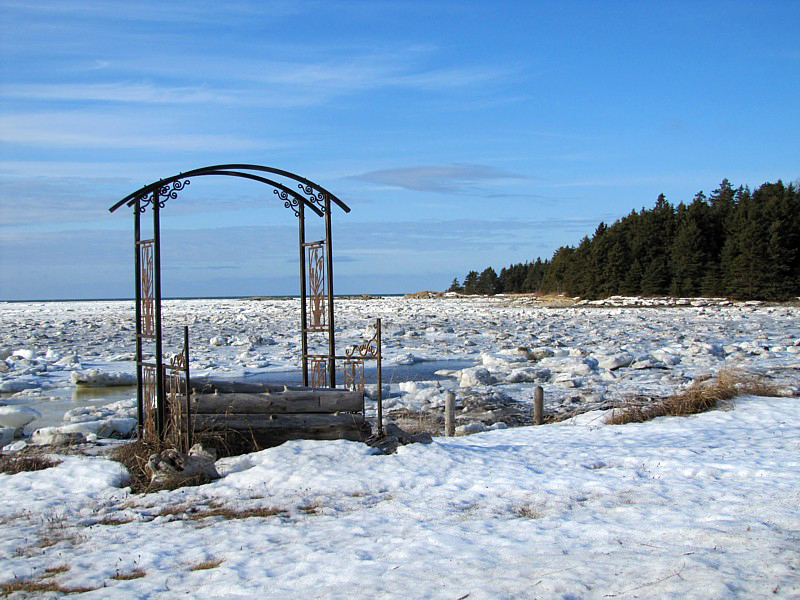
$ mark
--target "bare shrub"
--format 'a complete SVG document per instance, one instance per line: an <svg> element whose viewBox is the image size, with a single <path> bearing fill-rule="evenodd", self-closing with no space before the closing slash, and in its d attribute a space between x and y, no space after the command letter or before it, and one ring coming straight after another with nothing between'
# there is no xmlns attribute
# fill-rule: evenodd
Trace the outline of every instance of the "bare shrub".
<svg viewBox="0 0 800 600"><path fill-rule="evenodd" d="M654 403L641 403L634 400L620 409L614 409L605 423L614 425L645 422L661 416L685 416L697 414L726 406L736 397L741 395L780 396L776 387L764 381L762 376L735 370L723 370L714 378L706 378L698 379L681 392Z"/></svg>
<svg viewBox="0 0 800 600"><path fill-rule="evenodd" d="M150 456L166 449L166 445L156 440L148 440L140 439L130 443L121 445L111 452L110 457L119 462L128 470L130 477L130 485L132 493L147 493L150 483L151 476L147 467Z"/></svg>

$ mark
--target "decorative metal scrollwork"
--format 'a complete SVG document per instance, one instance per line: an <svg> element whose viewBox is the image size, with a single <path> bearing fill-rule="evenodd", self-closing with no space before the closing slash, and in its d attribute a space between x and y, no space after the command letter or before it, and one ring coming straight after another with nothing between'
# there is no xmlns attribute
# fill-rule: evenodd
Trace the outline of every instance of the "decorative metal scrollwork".
<svg viewBox="0 0 800 600"><path fill-rule="evenodd" d="M280 190L276 188L272 192L277 195L280 200L284 201L285 208L289 208L293 210L295 216L299 216L299 211L297 207L299 206L299 200L295 196L291 196L284 190Z"/></svg>
<svg viewBox="0 0 800 600"><path fill-rule="evenodd" d="M186 415L188 408L188 390L182 375L187 370L186 349L169 359L167 382L167 417L165 439L175 447L185 452L188 452Z"/></svg>
<svg viewBox="0 0 800 600"><path fill-rule="evenodd" d="M344 382L344 388L353 391L364 392L365 387L364 366L364 361L360 358L354 358L352 359L348 359L343 362Z"/></svg>
<svg viewBox="0 0 800 600"><path fill-rule="evenodd" d="M326 195L321 191L315 191L313 187L307 184L302 184L302 183L297 186L308 198L312 204L316 204L323 213L325 212L326 202Z"/></svg>
<svg viewBox="0 0 800 600"><path fill-rule="evenodd" d="M157 398L156 391L156 367L149 365L142 365L142 391L144 419L144 435L145 439L157 439L156 424Z"/></svg>
<svg viewBox="0 0 800 600"><path fill-rule="evenodd" d="M327 359L323 357L310 357L310 363L311 387L318 388L323 387L327 387Z"/></svg>
<svg viewBox="0 0 800 600"><path fill-rule="evenodd" d="M138 204L134 205L139 207L138 209L140 213L145 213L148 205L150 204L152 199L148 194L144 196L140 196L137 200Z"/></svg>
<svg viewBox="0 0 800 600"><path fill-rule="evenodd" d="M185 186L191 183L189 179L184 179L182 180L177 180L173 181L169 184L165 185L160 188L158 193L159 199L159 207L164 208L167 200L172 199L176 199L178 195L177 192L183 190Z"/></svg>
<svg viewBox="0 0 800 600"><path fill-rule="evenodd" d="M353 359L357 352L358 357L370 359L379 357L378 338L378 331L377 324L371 326L375 329L375 333L372 338L360 345L357 344L346 350L345 353L347 359Z"/></svg>
<svg viewBox="0 0 800 600"><path fill-rule="evenodd" d="M183 180L176 180L166 184L158 188L157 192L159 203L159 208L164 208L168 199L176 199L179 192L192 182L188 179ZM138 198L139 208L139 213L144 213L149 205L153 205L153 194L147 194Z"/></svg>

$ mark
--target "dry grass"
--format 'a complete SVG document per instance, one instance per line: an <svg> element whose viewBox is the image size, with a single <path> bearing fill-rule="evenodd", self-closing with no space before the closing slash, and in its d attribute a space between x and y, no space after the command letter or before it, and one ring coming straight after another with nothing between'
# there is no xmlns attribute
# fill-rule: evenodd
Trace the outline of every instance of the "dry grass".
<svg viewBox="0 0 800 600"><path fill-rule="evenodd" d="M179 520L198 521L206 518L215 517L219 517L231 520L253 518L264 518L288 514L286 510L270 507L261 507L246 509L240 509L223 506L216 506L206 510L194 510L190 507L184 505L182 506L170 507L162 509L157 516L174 516Z"/></svg>
<svg viewBox="0 0 800 600"><path fill-rule="evenodd" d="M627 406L613 410L606 423L614 425L645 422L661 416L684 416L697 414L726 406L738 395L779 396L779 391L772 385L764 381L761 376L734 370L723 370L714 378L696 381L683 391L655 403L644 404L632 402Z"/></svg>
<svg viewBox="0 0 800 600"><path fill-rule="evenodd" d="M143 569L136 568L128 572L122 573L119 572L112 576L111 575L111 579L119 581L124 581L136 579L141 578L146 576L146 573Z"/></svg>
<svg viewBox="0 0 800 600"><path fill-rule="evenodd" d="M526 503L515 506L512 511L515 517L533 519L538 519L542 517L542 513L540 507L533 503Z"/></svg>
<svg viewBox="0 0 800 600"><path fill-rule="evenodd" d="M194 571L207 570L215 568L222 564L223 559L210 559L194 565L189 568L190 571Z"/></svg>
<svg viewBox="0 0 800 600"><path fill-rule="evenodd" d="M96 525L111 526L117 526L127 524L132 522L136 519L130 517L120 518L106 517L96 522Z"/></svg>
<svg viewBox="0 0 800 600"><path fill-rule="evenodd" d="M54 459L40 449L29 447L13 455L0 455L0 473L13 475L18 473L43 470L57 466L62 461Z"/></svg>
<svg viewBox="0 0 800 600"><path fill-rule="evenodd" d="M311 515L321 514L322 504L318 501L314 501L298 506L298 510L306 514Z"/></svg>
<svg viewBox="0 0 800 600"><path fill-rule="evenodd" d="M65 565L52 566L45 569L42 575L34 579L18 579L4 584L0 584L0 597L6 597L16 592L29 593L37 593L52 592L62 594L71 594L82 593L92 591L99 588L77 587L67 587L49 579L69 571L69 567Z"/></svg>
<svg viewBox="0 0 800 600"><path fill-rule="evenodd" d="M444 416L436 413L415 411L408 409L398 409L388 412L387 417L389 418L404 431L410 434L429 433L435 436L443 434L444 430Z"/></svg>

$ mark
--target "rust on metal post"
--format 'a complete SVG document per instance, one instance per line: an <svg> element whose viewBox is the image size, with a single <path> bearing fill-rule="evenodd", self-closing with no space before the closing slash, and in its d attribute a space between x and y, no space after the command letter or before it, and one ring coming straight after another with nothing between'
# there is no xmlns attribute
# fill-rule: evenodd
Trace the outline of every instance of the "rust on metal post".
<svg viewBox="0 0 800 600"><path fill-rule="evenodd" d="M329 195L325 193L325 217L327 272L328 318L328 350L329 362L328 366L329 374L329 384L331 388L336 388L335 351L334 297L333 274L333 259L331 215L331 200Z"/></svg>
<svg viewBox="0 0 800 600"><path fill-rule="evenodd" d="M300 309L301 331L302 374L302 380L303 386L308 387L309 382L308 363L308 344L306 294L305 239L305 218L304 203L299 203L298 208L299 238L300 268Z"/></svg>

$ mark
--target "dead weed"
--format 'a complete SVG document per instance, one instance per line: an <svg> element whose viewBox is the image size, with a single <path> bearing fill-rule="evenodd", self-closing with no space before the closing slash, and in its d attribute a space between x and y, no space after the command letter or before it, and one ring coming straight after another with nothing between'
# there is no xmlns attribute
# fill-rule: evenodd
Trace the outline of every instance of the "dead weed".
<svg viewBox="0 0 800 600"><path fill-rule="evenodd" d="M661 416L688 416L728 406L734 398L740 395L779 396L777 388L765 381L761 376L737 370L721 370L716 378L706 378L697 380L681 392L654 403L641 403L634 400L620 409L614 409L606 422L613 425L645 422Z"/></svg>

